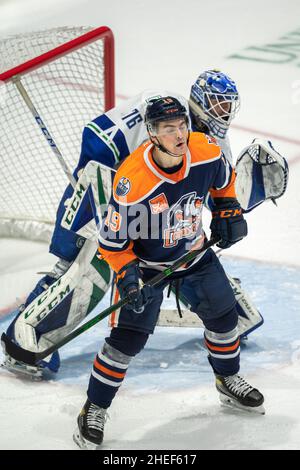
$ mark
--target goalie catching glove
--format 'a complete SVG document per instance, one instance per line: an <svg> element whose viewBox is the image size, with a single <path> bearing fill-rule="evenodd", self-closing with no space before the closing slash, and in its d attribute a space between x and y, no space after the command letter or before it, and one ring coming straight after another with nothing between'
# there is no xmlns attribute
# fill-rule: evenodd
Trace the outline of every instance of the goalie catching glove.
<svg viewBox="0 0 300 470"><path fill-rule="evenodd" d="M144 310L144 308L148 301L150 294L150 286L145 286L141 289L140 285L141 277L139 269L135 261L126 265L117 273L116 283L122 300L123 299L128 296L129 301L125 308L132 310L136 313L141 314Z"/></svg>
<svg viewBox="0 0 300 470"><path fill-rule="evenodd" d="M266 200L272 200L275 204L275 200L283 196L287 188L289 172L288 164L285 158L280 155L274 148L271 142L260 139L254 139L252 144L243 149L238 158L235 169L237 174L235 183L235 187L237 198L242 207L244 212L248 212L262 203Z"/></svg>
<svg viewBox="0 0 300 470"><path fill-rule="evenodd" d="M223 199L214 199L215 209L212 213L212 220L210 226L212 237L217 236L221 236L221 241L216 245L220 248L225 249L230 247L237 242L247 236L247 223L243 216L241 207L236 199L232 198Z"/></svg>

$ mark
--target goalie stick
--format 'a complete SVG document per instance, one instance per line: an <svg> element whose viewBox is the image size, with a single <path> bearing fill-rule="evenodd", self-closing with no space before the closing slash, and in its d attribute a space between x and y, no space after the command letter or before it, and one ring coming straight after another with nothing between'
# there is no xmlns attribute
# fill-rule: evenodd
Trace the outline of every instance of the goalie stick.
<svg viewBox="0 0 300 470"><path fill-rule="evenodd" d="M124 306L129 302L129 298L126 297L117 303L109 307L81 326L69 334L56 344L41 352L36 352L25 350L12 341L4 332L1 337L1 342L5 351L13 358L16 360L21 361L29 365L37 365L38 362L44 359L58 349L93 326L116 310ZM153 287L168 277L180 267L194 259L209 248L220 241L220 237L215 237L206 242L200 250L192 250L185 254L169 267L152 278L147 284L151 287Z"/></svg>
<svg viewBox="0 0 300 470"><path fill-rule="evenodd" d="M57 158L59 162L73 189L75 189L77 181L76 180L68 166L60 150L56 144L49 130L46 126L40 114L33 103L24 86L21 81L21 78L17 75L11 79L14 84L31 113L45 138L48 144ZM104 167L109 168L106 165L100 164Z"/></svg>
<svg viewBox="0 0 300 470"><path fill-rule="evenodd" d="M49 145L56 156L64 172L68 178L68 179L74 189L76 185L76 181L73 175L67 165L64 159L62 154L55 143L40 115L34 105L22 83L20 77L16 75L12 81L15 85L27 106L30 111Z"/></svg>

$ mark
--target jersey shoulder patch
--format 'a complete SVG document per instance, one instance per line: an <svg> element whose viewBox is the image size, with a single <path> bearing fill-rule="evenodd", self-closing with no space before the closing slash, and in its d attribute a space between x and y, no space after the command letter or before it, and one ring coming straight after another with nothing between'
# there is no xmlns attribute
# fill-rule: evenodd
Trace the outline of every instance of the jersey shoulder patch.
<svg viewBox="0 0 300 470"><path fill-rule="evenodd" d="M149 146L152 147L151 143L147 142L134 151L119 167L114 179L113 190L114 199L121 205L131 205L142 201L155 190L155 188L162 182L148 167L145 162L144 155L145 152L149 151Z"/></svg>

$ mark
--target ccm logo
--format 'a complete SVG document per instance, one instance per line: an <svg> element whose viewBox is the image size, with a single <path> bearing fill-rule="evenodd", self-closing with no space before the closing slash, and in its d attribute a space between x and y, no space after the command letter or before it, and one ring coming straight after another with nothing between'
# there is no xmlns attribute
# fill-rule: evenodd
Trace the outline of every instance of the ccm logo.
<svg viewBox="0 0 300 470"><path fill-rule="evenodd" d="M214 213L214 216L218 216L222 218L225 218L234 217L238 216L242 214L242 209L240 208L238 209L231 209L223 210Z"/></svg>

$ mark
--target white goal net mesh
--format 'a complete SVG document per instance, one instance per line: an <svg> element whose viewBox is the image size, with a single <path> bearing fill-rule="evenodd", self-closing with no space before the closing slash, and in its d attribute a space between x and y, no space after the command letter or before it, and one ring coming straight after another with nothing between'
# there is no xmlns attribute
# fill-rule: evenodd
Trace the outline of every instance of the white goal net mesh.
<svg viewBox="0 0 300 470"><path fill-rule="evenodd" d="M0 39L0 155L1 173L0 196L0 236L21 236L33 239L50 239L58 203L69 181L12 80L1 80L5 72L84 34L93 28L75 28L67 27L10 37L6 39ZM87 123L105 110L105 75L104 39L100 36L97 40L87 43L83 42L77 49L58 57L50 62L46 61L33 70L20 74L21 82L62 154L69 168L73 170L79 158L83 128Z"/></svg>

